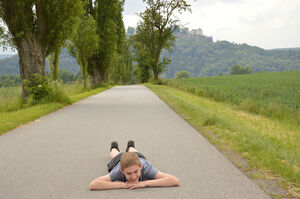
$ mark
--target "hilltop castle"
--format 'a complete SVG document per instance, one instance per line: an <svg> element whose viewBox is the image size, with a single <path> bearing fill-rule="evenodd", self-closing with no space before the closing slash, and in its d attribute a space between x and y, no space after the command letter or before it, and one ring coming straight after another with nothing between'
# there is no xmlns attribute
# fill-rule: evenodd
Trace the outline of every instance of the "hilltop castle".
<svg viewBox="0 0 300 199"><path fill-rule="evenodd" d="M197 28L199 29L191 29L193 30L189 31L189 34L198 35L203 35L203 32L201 28Z"/></svg>

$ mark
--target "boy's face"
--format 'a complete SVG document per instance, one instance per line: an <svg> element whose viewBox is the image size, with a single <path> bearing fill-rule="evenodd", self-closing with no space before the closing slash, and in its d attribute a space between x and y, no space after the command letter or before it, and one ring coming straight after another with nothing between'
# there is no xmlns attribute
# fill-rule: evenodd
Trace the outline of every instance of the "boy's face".
<svg viewBox="0 0 300 199"><path fill-rule="evenodd" d="M128 182L131 183L136 183L138 182L141 175L141 171L142 167L143 166L133 165L132 166L125 168L124 169L122 172L125 176Z"/></svg>

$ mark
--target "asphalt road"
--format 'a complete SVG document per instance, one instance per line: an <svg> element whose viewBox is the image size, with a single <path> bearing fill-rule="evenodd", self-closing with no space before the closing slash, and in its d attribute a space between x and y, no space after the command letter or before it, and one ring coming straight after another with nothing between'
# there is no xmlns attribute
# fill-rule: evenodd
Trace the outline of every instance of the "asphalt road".
<svg viewBox="0 0 300 199"><path fill-rule="evenodd" d="M249 179L213 146L198 132L172 110L152 92L144 86L118 86L43 117L36 121L0 136L0 199L55 199L124 198L173 198L200 198L254 199L271 198ZM118 141L121 150L125 150L126 144L129 139L135 140L137 149L145 155L155 168L164 172L170 173L178 177L181 183L180 187L162 188L148 188L132 190L89 191L89 183L95 178L107 173L106 164L109 160L109 152L110 142L114 140Z"/></svg>

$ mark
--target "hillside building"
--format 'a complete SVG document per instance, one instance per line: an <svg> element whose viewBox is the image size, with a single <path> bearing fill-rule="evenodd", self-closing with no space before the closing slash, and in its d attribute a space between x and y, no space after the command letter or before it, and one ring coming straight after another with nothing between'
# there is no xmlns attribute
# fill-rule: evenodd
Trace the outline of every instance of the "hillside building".
<svg viewBox="0 0 300 199"><path fill-rule="evenodd" d="M199 29L192 29L189 33L189 34L198 35L203 35L203 32L201 28L197 28Z"/></svg>

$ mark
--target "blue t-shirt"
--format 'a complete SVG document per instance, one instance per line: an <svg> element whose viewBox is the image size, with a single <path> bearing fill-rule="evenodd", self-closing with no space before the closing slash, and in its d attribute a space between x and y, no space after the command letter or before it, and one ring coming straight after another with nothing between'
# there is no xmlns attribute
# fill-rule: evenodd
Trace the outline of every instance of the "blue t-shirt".
<svg viewBox="0 0 300 199"><path fill-rule="evenodd" d="M154 168L150 162L142 158L139 158L142 165L141 174L139 181L143 181L150 180L154 179L156 174L157 174L158 170ZM110 177L112 182L117 181L125 182L127 181L124 174L121 172L120 161L111 171L109 174Z"/></svg>

